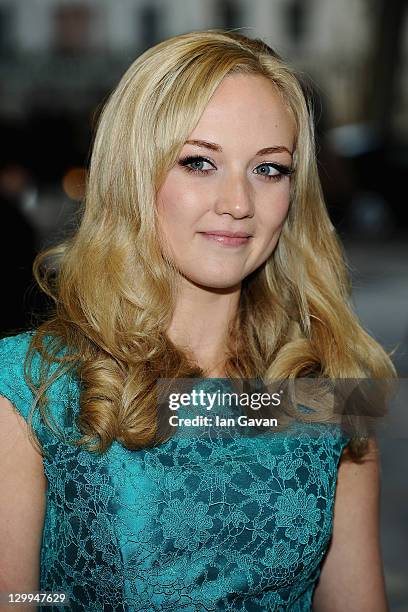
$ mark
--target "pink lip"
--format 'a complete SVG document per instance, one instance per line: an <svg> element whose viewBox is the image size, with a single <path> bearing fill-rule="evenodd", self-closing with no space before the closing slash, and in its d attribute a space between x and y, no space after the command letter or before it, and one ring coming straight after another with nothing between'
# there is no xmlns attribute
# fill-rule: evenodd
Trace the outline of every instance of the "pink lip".
<svg viewBox="0 0 408 612"><path fill-rule="evenodd" d="M204 237L210 240L216 241L218 243L222 245L229 246L238 246L243 245L248 243L250 237L247 233L241 232L212 231L208 232L201 232Z"/></svg>
<svg viewBox="0 0 408 612"><path fill-rule="evenodd" d="M202 233L207 234L219 236L235 237L244 238L251 237L249 236L251 235L246 232L232 232L224 230L211 230L206 232L202 232Z"/></svg>

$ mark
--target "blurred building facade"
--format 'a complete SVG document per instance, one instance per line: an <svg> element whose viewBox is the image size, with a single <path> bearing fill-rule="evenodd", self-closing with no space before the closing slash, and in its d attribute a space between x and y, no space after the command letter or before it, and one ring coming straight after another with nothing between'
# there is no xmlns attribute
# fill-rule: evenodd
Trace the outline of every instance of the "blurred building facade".
<svg viewBox="0 0 408 612"><path fill-rule="evenodd" d="M322 89L330 100L331 124L339 125L357 122L366 114L366 104L370 96L370 83L375 51L373 45L381 2L373 0L208 0L198 3L184 0L0 0L0 98L0 114L17 117L26 114L32 105L60 105L69 111L77 112L95 103L100 95L112 88L124 70L141 51L162 39L185 31L215 27L240 28L251 36L260 36L286 58L310 75L318 89ZM392 120L397 133L408 135L408 21L405 14L405 22L399 26L402 32L402 60L398 70L396 103L392 113Z"/></svg>

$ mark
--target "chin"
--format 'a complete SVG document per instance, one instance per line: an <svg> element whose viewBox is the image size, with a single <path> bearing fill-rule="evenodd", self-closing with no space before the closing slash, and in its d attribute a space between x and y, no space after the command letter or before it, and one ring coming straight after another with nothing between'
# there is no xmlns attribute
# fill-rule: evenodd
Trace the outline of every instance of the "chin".
<svg viewBox="0 0 408 612"><path fill-rule="evenodd" d="M189 275L185 274L183 275L187 280L193 284L207 289L228 290L234 290L238 288L243 280L244 276L238 275L215 274L207 273L209 274Z"/></svg>

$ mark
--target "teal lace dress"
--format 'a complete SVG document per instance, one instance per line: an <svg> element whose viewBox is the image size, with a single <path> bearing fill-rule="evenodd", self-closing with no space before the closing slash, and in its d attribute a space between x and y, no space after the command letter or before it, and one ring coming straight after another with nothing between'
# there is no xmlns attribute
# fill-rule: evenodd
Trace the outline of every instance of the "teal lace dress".
<svg viewBox="0 0 408 612"><path fill-rule="evenodd" d="M132 452L115 442L104 455L96 455L61 442L41 421L37 410L34 420L34 428L45 450L44 470L48 483L46 511L42 539L40 589L53 592L65 591L69 596L69 610L150 612L267 611L307 612L312 609L312 597L320 572L320 567L331 537L338 462L347 440L335 426L305 426L297 435L280 432L250 437L236 436L207 437L202 435L175 436L159 447ZM33 397L24 380L23 364L31 332L26 332L0 341L0 394L8 398L27 420ZM74 418L78 410L79 383L74 377L65 375L53 383L48 392L53 416L68 435L78 433Z"/></svg>

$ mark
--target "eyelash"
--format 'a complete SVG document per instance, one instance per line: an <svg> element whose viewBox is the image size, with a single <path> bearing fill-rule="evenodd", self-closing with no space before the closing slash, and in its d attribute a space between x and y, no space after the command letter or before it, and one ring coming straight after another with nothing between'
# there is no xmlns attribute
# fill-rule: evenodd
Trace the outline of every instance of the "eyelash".
<svg viewBox="0 0 408 612"><path fill-rule="evenodd" d="M259 164L257 168L261 166L270 166L277 170L278 170L279 174L273 175L257 175L267 180L277 181L281 180L284 176L288 176L292 174L294 170L288 166L276 163L266 162L265 163ZM188 156L184 158L179 160L179 165L183 167L186 171L197 174L205 175L212 171L210 170L195 169L188 166L190 164L197 161L204 161L212 165L212 162L208 159L202 156Z"/></svg>

